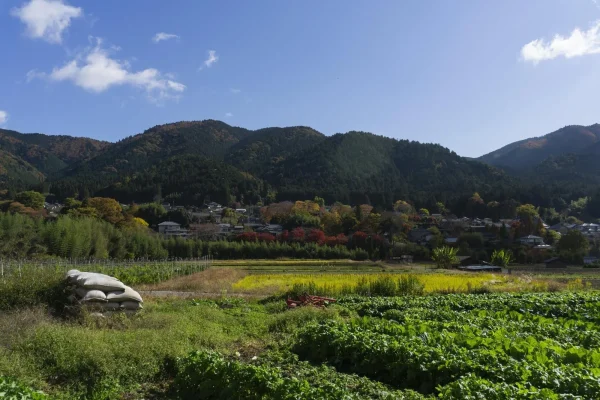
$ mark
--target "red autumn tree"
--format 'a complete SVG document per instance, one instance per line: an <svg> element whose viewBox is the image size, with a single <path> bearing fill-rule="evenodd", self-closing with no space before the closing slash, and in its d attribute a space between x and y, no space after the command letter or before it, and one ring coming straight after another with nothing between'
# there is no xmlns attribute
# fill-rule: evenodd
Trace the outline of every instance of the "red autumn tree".
<svg viewBox="0 0 600 400"><path fill-rule="evenodd" d="M311 230L306 239L307 242L314 243L321 245L325 243L325 235L323 231L318 229L315 229Z"/></svg>
<svg viewBox="0 0 600 400"><path fill-rule="evenodd" d="M352 239L352 243L355 248L366 248L367 234L361 231L357 231L353 234Z"/></svg>
<svg viewBox="0 0 600 400"><path fill-rule="evenodd" d="M305 238L305 232L303 228L299 227L297 227L291 231L291 237L293 241L298 242L303 242Z"/></svg>

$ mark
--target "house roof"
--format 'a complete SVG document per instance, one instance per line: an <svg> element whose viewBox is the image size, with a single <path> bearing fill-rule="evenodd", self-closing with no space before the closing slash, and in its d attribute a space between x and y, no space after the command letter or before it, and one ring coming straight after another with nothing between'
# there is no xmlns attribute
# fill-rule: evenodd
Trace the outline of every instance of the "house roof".
<svg viewBox="0 0 600 400"><path fill-rule="evenodd" d="M166 221L159 224L157 225L160 226L180 226L181 224L171 221Z"/></svg>
<svg viewBox="0 0 600 400"><path fill-rule="evenodd" d="M519 238L520 240L525 239L542 239L541 237L533 235L530 235L526 236Z"/></svg>

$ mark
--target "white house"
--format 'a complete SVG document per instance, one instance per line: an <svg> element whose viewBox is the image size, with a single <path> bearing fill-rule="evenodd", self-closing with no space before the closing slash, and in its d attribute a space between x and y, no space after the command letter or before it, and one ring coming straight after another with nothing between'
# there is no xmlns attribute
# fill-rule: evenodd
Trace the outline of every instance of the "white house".
<svg viewBox="0 0 600 400"><path fill-rule="evenodd" d="M519 238L518 240L521 244L531 246L543 245L545 244L542 237L537 236L533 235L529 235Z"/></svg>
<svg viewBox="0 0 600 400"><path fill-rule="evenodd" d="M158 224L158 229L159 233L168 236L186 237L189 236L189 230L181 228L181 224L171 221L166 221Z"/></svg>

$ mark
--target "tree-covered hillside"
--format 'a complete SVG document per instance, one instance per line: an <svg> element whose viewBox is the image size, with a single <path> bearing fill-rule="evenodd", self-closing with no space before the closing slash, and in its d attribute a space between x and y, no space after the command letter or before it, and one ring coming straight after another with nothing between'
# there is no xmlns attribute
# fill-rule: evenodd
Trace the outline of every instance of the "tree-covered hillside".
<svg viewBox="0 0 600 400"><path fill-rule="evenodd" d="M41 173L47 176L57 173L73 163L85 160L94 157L107 147L111 143L99 141L92 139L66 136L62 135L24 134L14 131L0 129L0 149L10 153L15 156L20 158L37 168Z"/></svg>
<svg viewBox="0 0 600 400"><path fill-rule="evenodd" d="M356 203L370 202L378 204L390 204L397 198L409 199L421 203L451 200L478 190L487 193L500 185L512 185L511 180L501 171L475 161L469 161L438 145L428 144L392 139L363 132L350 132L346 134L339 134L328 138L315 147L308 149L278 165L270 171L266 178L273 186L278 188L281 198L292 199L315 195L322 195L329 201L339 200L343 202Z"/></svg>
<svg viewBox="0 0 600 400"><path fill-rule="evenodd" d="M104 152L91 160L77 164L66 172L66 176L73 176L84 175L90 172L106 175L110 183L117 180L120 176L146 168L158 162L177 155L188 154L200 155L218 160L222 160L229 148L243 138L251 134L251 131L241 128L232 127L220 121L207 120L203 121L180 122L156 126L140 134L126 138L112 145Z"/></svg>
<svg viewBox="0 0 600 400"><path fill-rule="evenodd" d="M479 160L494 166L507 167L517 172L522 169L532 167L552 156L559 156L571 153L586 153L590 147L600 143L600 124L595 124L587 127L577 125L567 126L556 131L540 137L531 138L512 143L497 150L480 157Z"/></svg>
<svg viewBox="0 0 600 400"><path fill-rule="evenodd" d="M260 174L291 156L316 145L322 142L326 138L323 134L309 127L290 127L286 128L268 128L257 130L251 135L243 139L238 143L230 148L225 158L226 162L239 168L256 174Z"/></svg>
<svg viewBox="0 0 600 400"><path fill-rule="evenodd" d="M9 188L18 190L40 184L44 179L44 175L33 166L22 159L10 153L0 149L0 188Z"/></svg>
<svg viewBox="0 0 600 400"><path fill-rule="evenodd" d="M252 203L259 201L261 195L266 195L265 188L262 181L225 163L198 155L185 154L166 159L148 167L128 175L122 175L112 184L100 187L98 180L93 180L94 174L85 175L90 181L81 181L77 179L66 179L59 181L53 185L52 192L60 198L75 196L82 196L82 191L88 190L88 194L114 198L127 203L135 202L140 203L149 202L163 198L180 205L193 205L201 204L206 200L228 203L231 196L242 198Z"/></svg>

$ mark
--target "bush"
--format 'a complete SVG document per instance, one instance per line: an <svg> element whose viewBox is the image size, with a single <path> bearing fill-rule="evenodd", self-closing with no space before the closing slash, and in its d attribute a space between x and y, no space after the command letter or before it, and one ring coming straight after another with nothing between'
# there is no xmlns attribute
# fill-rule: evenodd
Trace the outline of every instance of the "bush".
<svg viewBox="0 0 600 400"><path fill-rule="evenodd" d="M505 267L512 261L512 252L509 250L500 249L502 250L494 250L494 251L491 258L491 263L496 266Z"/></svg>

